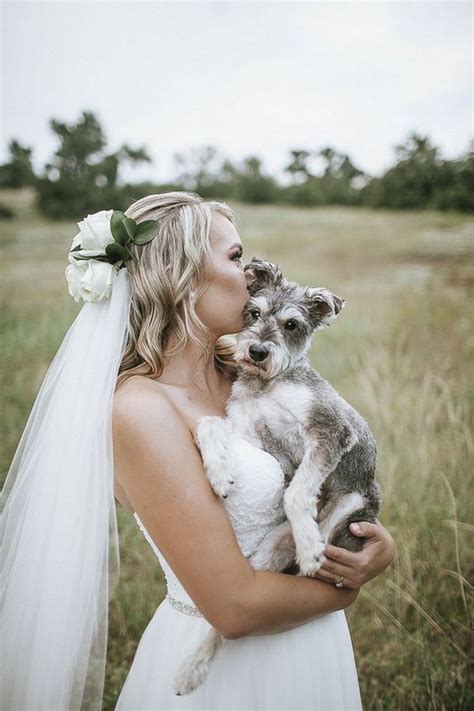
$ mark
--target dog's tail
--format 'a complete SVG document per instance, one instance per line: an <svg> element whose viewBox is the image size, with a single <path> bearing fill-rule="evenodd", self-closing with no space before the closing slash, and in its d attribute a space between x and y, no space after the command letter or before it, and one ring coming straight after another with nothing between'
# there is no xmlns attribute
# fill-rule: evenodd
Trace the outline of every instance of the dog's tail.
<svg viewBox="0 0 474 711"><path fill-rule="evenodd" d="M207 676L211 662L217 651L225 642L225 638L220 635L213 627L207 633L205 638L198 648L190 655L179 670L174 681L174 690L177 695L182 695L190 693L200 686Z"/></svg>

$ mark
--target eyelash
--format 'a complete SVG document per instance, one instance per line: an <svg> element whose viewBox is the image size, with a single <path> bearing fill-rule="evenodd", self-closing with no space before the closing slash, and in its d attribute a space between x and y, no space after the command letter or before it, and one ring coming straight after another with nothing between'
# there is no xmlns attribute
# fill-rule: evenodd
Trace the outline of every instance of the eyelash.
<svg viewBox="0 0 474 711"><path fill-rule="evenodd" d="M240 252L236 253L232 259L236 261L237 261L241 260L243 255L243 251L238 251Z"/></svg>

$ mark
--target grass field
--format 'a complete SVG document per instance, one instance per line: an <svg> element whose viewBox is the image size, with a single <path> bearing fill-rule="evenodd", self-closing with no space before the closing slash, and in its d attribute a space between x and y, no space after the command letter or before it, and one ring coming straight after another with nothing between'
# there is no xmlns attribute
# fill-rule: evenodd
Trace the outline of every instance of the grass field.
<svg viewBox="0 0 474 711"><path fill-rule="evenodd" d="M377 439L379 450L378 476L385 496L380 518L398 543L398 555L391 569L365 587L347 614L354 644L365 709L473 709L474 699L468 684L468 658L473 565L469 539L473 531L473 360L474 340L471 325L474 276L473 244L474 218L456 214L372 211L366 209L326 208L322 209L235 205L241 219L237 226L245 248L244 259L261 255L279 263L289 277L305 284L327 286L347 300L346 307L334 326L313 338L312 363L367 419ZM1 193L0 200L17 208L17 220L0 223L1 255L1 383L3 392L1 473L5 475L43 375L66 330L81 306L68 295L64 275L66 255L77 229L73 222L49 223L34 213L29 192ZM139 638L166 591L159 563L128 512L118 506L121 547L121 580L111 608L108 663L104 711L112 710L131 663Z"/></svg>

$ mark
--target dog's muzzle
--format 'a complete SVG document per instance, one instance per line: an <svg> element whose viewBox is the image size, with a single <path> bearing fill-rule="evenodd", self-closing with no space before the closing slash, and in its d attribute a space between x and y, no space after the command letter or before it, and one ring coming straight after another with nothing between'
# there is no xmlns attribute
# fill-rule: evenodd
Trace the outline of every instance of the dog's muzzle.
<svg viewBox="0 0 474 711"><path fill-rule="evenodd" d="M249 355L252 360L258 363L264 361L267 357L269 353L269 349L265 348L266 347L255 345L249 346Z"/></svg>

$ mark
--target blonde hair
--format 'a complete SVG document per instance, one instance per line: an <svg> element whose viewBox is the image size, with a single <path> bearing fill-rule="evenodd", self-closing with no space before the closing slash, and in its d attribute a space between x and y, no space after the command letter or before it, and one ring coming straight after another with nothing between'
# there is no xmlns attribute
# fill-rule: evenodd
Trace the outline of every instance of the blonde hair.
<svg viewBox="0 0 474 711"><path fill-rule="evenodd" d="M199 346L203 362L209 358L211 338L209 328L196 316L195 303L210 285L205 263L211 254L209 239L213 211L218 212L235 224L237 215L227 203L207 200L192 192L175 191L145 196L134 202L124 213L139 223L145 220L157 220L157 234L151 241L142 246L131 245L130 250L138 257L125 262L129 275L131 298L126 343L115 388L133 375L159 377L163 370L165 350L170 332L176 333L177 343L166 355L180 352L190 339ZM214 350L215 365L230 379L235 373L236 365L232 357L236 336L231 334L218 338Z"/></svg>

